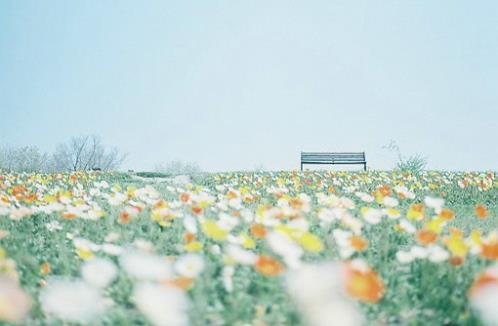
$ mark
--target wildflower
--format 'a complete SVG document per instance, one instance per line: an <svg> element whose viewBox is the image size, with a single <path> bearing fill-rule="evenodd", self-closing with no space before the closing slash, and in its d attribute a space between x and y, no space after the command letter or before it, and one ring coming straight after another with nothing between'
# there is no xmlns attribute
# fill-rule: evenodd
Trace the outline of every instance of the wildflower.
<svg viewBox="0 0 498 326"><path fill-rule="evenodd" d="M471 305L477 312L485 325L496 325L498 322L498 311L496 308L496 303L498 300L498 267L495 265L488 268L482 273L476 277L473 284L470 289L468 294Z"/></svg>
<svg viewBox="0 0 498 326"><path fill-rule="evenodd" d="M454 219L455 214L452 210L447 208L442 208L438 216L442 219L448 221Z"/></svg>
<svg viewBox="0 0 498 326"><path fill-rule="evenodd" d="M385 290L383 281L374 270L367 266L356 266L355 261L353 261L347 264L346 275L346 283L345 285L347 293L354 298L367 303L376 303L381 300L384 295Z"/></svg>
<svg viewBox="0 0 498 326"><path fill-rule="evenodd" d="M164 325L168 325L177 326L188 325L188 318L187 314L188 304L188 299L183 291L175 287L149 283L142 283L135 286L132 296L132 300L137 308L152 324L161 326Z"/></svg>
<svg viewBox="0 0 498 326"><path fill-rule="evenodd" d="M204 262L201 256L194 254L189 254L182 256L175 261L174 267L175 271L180 275L184 277L191 278L193 279L198 277L199 274L203 271L204 267Z"/></svg>
<svg viewBox="0 0 498 326"><path fill-rule="evenodd" d="M426 206L434 209L436 213L440 213L444 204L444 199L440 198L431 197L427 196L426 198L425 196L424 202Z"/></svg>
<svg viewBox="0 0 498 326"><path fill-rule="evenodd" d="M356 251L362 251L366 249L368 245L368 241L362 237L361 236L353 235L352 235L350 239L351 245Z"/></svg>
<svg viewBox="0 0 498 326"><path fill-rule="evenodd" d="M260 238L259 239L266 237L267 233L267 232L264 226L260 224L253 224L252 226L251 224L250 230L251 234L256 238Z"/></svg>
<svg viewBox="0 0 498 326"><path fill-rule="evenodd" d="M232 292L233 290L233 277L234 271L235 271L233 266L224 266L223 270L222 271L222 278L224 287L227 292Z"/></svg>
<svg viewBox="0 0 498 326"><path fill-rule="evenodd" d="M46 228L51 232L59 230L62 230L62 225L57 221L55 220L45 224Z"/></svg>
<svg viewBox="0 0 498 326"><path fill-rule="evenodd" d="M21 289L16 281L3 276L0 279L0 321L11 323L20 323L28 313L31 307L31 299L22 288Z"/></svg>
<svg viewBox="0 0 498 326"><path fill-rule="evenodd" d="M222 241L226 239L227 235L228 234L226 230L222 229L217 223L212 220L207 220L201 224L204 234L210 238L211 238L218 241Z"/></svg>
<svg viewBox="0 0 498 326"><path fill-rule="evenodd" d="M81 273L84 280L90 284L98 288L103 288L110 284L115 279L117 275L117 271L116 267L109 259L101 258L94 258L84 263L81 269Z"/></svg>
<svg viewBox="0 0 498 326"><path fill-rule="evenodd" d="M421 229L416 232L416 236L417 242L423 245L427 245L432 243L436 241L437 239L437 234L434 232L430 230L425 229Z"/></svg>
<svg viewBox="0 0 498 326"><path fill-rule="evenodd" d="M42 275L46 275L50 273L51 272L51 268L49 263L47 262L45 262L41 264L40 269L40 274Z"/></svg>
<svg viewBox="0 0 498 326"><path fill-rule="evenodd" d="M259 256L255 264L255 269L260 273L266 276L277 276L282 273L284 269L282 265L274 258L270 256L262 255L264 256Z"/></svg>
<svg viewBox="0 0 498 326"><path fill-rule="evenodd" d="M70 322L89 323L93 322L105 312L106 308L106 300L101 295L97 289L80 280L52 279L42 289L40 293L40 303L45 314L52 315L62 320Z"/></svg>
<svg viewBox="0 0 498 326"><path fill-rule="evenodd" d="M312 326L329 326L332 320L334 324L348 326L359 325L363 323L361 315L352 301L344 294L344 280L341 266L333 262L305 265L297 269L287 272L285 276L285 287L290 296L296 304L306 323ZM320 282L315 281L319 278Z"/></svg>
<svg viewBox="0 0 498 326"><path fill-rule="evenodd" d="M323 250L323 244L320 238L308 232L307 232L298 238L298 241L304 249L310 252L319 252Z"/></svg>
<svg viewBox="0 0 498 326"><path fill-rule="evenodd" d="M227 248L226 252L228 257L233 260L237 263L248 265L252 265L255 264L258 258L257 255L252 252L239 247L240 246L234 245L229 245Z"/></svg>
<svg viewBox="0 0 498 326"><path fill-rule="evenodd" d="M396 254L396 258L400 263L405 264L411 263L415 258L412 254L411 252L403 251L398 251Z"/></svg>
<svg viewBox="0 0 498 326"><path fill-rule="evenodd" d="M187 252L197 252L203 249L203 245L201 242L197 241L193 241L188 243L184 246L184 247Z"/></svg>
<svg viewBox="0 0 498 326"><path fill-rule="evenodd" d="M485 205L480 204L475 206L475 213L478 218L483 219L487 218L488 214L488 211Z"/></svg>
<svg viewBox="0 0 498 326"><path fill-rule="evenodd" d="M172 268L169 262L164 258L147 252L134 251L123 254L120 258L120 264L127 273L132 277L141 280L159 281L165 279L171 278L172 274Z"/></svg>
<svg viewBox="0 0 498 326"><path fill-rule="evenodd" d="M422 220L424 217L424 205L422 204L411 204L409 208L406 215L409 220Z"/></svg>

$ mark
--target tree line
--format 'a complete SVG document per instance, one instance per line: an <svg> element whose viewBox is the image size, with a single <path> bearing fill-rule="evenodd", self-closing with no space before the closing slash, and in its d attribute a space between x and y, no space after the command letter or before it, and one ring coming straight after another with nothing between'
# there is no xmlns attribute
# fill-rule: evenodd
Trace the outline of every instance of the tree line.
<svg viewBox="0 0 498 326"><path fill-rule="evenodd" d="M58 144L53 153L44 152L35 146L24 146L20 147L8 146L0 147L0 170L11 172L44 172L48 173L57 172L83 171L96 170L108 171L117 169L125 160L127 154L121 153L116 147L106 147L102 142L99 136L93 135L87 135L89 136L73 137L67 142Z"/></svg>

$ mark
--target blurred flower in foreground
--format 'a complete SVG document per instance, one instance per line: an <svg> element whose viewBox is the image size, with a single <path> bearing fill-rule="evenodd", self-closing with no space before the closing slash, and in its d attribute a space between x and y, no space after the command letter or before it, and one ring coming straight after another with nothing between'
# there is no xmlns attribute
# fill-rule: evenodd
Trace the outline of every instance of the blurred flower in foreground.
<svg viewBox="0 0 498 326"><path fill-rule="evenodd" d="M348 298L344 292L344 283L345 279L342 267L337 263L330 262L313 265L303 265L298 269L290 270L286 275L286 288L291 297L296 303L302 314L304 319L309 325L316 326L343 325L341 326L358 325L362 324L361 314L357 310L353 301Z"/></svg>
<svg viewBox="0 0 498 326"><path fill-rule="evenodd" d="M487 268L484 272L477 276L468 293L471 305L478 313L485 325L498 325L498 309L496 309L496 304L498 301L498 265L494 265L494 266Z"/></svg>
<svg viewBox="0 0 498 326"><path fill-rule="evenodd" d="M71 322L89 323L101 316L105 311L108 303L98 290L85 282L80 280L58 279L51 279L41 291L40 296L40 301L43 311L48 315L52 315L60 319Z"/></svg>
<svg viewBox="0 0 498 326"><path fill-rule="evenodd" d="M90 284L99 288L103 288L110 284L115 278L117 274L117 269L115 265L108 259L102 258L94 258L84 263L81 269L81 273L84 280Z"/></svg>
<svg viewBox="0 0 498 326"><path fill-rule="evenodd" d="M120 258L120 263L124 270L132 277L141 280L159 281L172 278L173 271L170 263L165 257L161 257L144 251L133 251L123 254Z"/></svg>
<svg viewBox="0 0 498 326"><path fill-rule="evenodd" d="M132 299L137 308L147 317L147 319L155 325L160 325L177 326L188 325L187 309L188 305L187 297L183 291L175 287L149 283L143 283L136 286L132 295Z"/></svg>
<svg viewBox="0 0 498 326"><path fill-rule="evenodd" d="M352 261L347 263L346 272L346 289L350 296L361 301L369 303L375 303L382 299L385 290L383 281L375 271L367 265L365 261L358 259Z"/></svg>
<svg viewBox="0 0 498 326"><path fill-rule="evenodd" d="M0 321L15 323L22 321L29 311L31 307L31 299L18 285L16 281L5 277L0 277Z"/></svg>

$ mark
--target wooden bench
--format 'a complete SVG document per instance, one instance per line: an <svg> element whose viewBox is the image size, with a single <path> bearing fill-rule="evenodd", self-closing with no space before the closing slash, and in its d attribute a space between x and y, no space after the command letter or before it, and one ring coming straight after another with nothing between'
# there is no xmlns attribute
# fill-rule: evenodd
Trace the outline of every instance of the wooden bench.
<svg viewBox="0 0 498 326"><path fill-rule="evenodd" d="M362 164L364 167L365 172L366 170L366 161L365 152L332 152L328 153L322 152L301 152L301 172L303 169L303 165L306 164Z"/></svg>

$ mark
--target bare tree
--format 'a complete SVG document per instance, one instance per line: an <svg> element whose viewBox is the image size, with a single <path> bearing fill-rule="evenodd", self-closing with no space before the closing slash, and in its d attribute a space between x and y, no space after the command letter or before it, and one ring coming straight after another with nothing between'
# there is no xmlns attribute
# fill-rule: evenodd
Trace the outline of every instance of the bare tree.
<svg viewBox="0 0 498 326"><path fill-rule="evenodd" d="M0 149L0 168L7 171L18 172L45 172L50 170L50 156L46 153L40 151L38 147L34 146L14 147L4 147Z"/></svg>
<svg viewBox="0 0 498 326"><path fill-rule="evenodd" d="M118 168L123 162L126 157L126 155L119 152L116 148L106 149L98 136L93 135L91 136L75 137L71 138L69 142L58 145L54 154L53 155L53 162L57 171L85 171L97 168L106 171Z"/></svg>

